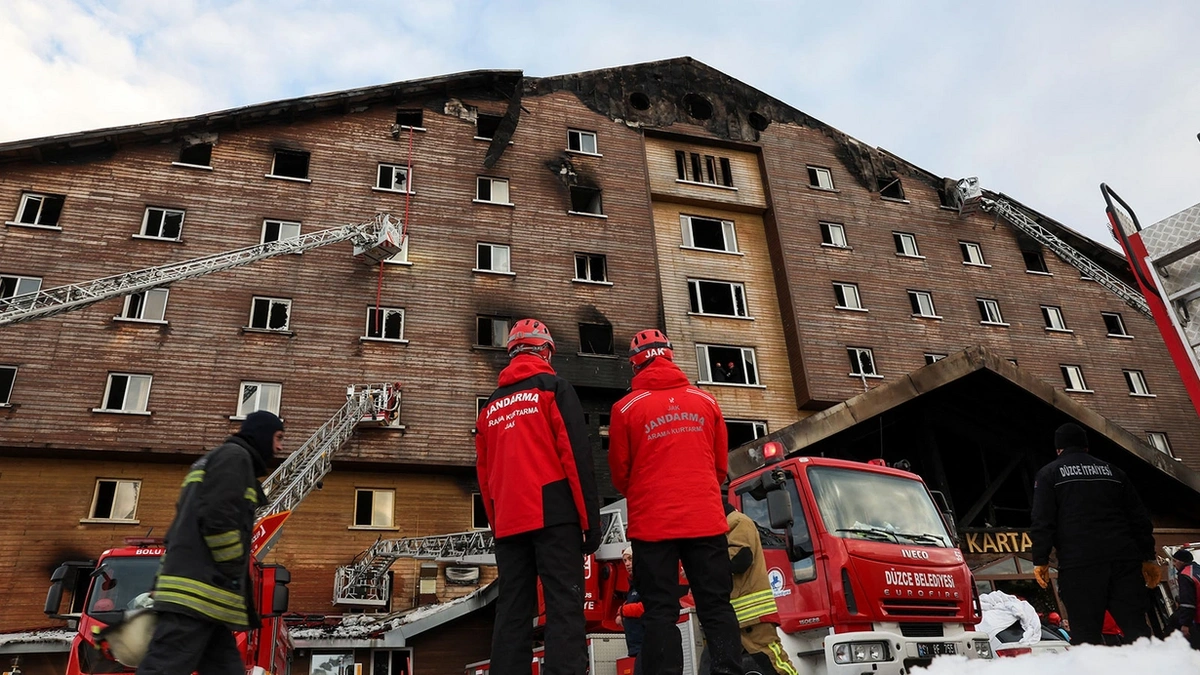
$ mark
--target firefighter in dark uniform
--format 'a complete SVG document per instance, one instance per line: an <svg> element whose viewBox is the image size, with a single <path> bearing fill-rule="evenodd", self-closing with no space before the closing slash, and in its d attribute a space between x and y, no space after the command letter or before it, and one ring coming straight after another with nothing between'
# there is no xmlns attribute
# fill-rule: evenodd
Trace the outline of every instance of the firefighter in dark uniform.
<svg viewBox="0 0 1200 675"><path fill-rule="evenodd" d="M257 477L264 476L274 453L282 451L283 423L277 416L264 410L249 414L236 434L195 462L183 481L175 518L166 535L166 550L153 588L153 607L159 618L148 650L137 671L141 675L178 675L197 672L201 675L242 675L246 671L231 631L256 627L259 621L254 605L249 574L250 549L256 509L266 501Z"/></svg>
<svg viewBox="0 0 1200 675"><path fill-rule="evenodd" d="M1113 615L1127 642L1151 635L1145 619L1147 588L1155 588L1162 577L1156 560L1150 517L1124 471L1089 454L1086 433L1079 425L1068 423L1057 428L1054 441L1059 457L1041 469L1036 476L1031 533L1035 577L1042 589L1049 585L1049 558L1052 547L1058 551L1058 591L1070 617L1072 644L1103 644L1102 629L1106 609Z"/></svg>
<svg viewBox="0 0 1200 675"><path fill-rule="evenodd" d="M538 320L524 319L515 323L508 337L509 364L499 375L498 386L478 416L476 442L478 476L482 500L494 533L499 591L493 635L490 672L496 675L529 674L532 660L534 619L537 613L537 581L541 579L546 611L545 662L541 672L546 675L584 675L587 665L584 602L584 555L595 552L601 539L598 498L590 447L580 401L571 384L556 375L550 363L555 347L548 328Z"/></svg>
<svg viewBox="0 0 1200 675"><path fill-rule="evenodd" d="M1172 627L1179 629L1188 640L1194 649L1200 649L1200 624L1197 620L1197 588L1200 583L1200 570L1194 562L1193 554L1189 550L1181 548L1173 554L1173 564L1177 572L1178 590L1178 606L1170 620Z"/></svg>

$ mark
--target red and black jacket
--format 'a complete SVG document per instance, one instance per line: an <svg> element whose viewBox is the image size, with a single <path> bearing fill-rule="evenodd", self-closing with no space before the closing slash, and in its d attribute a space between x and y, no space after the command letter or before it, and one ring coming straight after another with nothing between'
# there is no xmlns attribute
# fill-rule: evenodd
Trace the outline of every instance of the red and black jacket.
<svg viewBox="0 0 1200 675"><path fill-rule="evenodd" d="M506 537L555 525L578 523L582 530L598 533L600 526L598 498L591 452L581 405L574 389L567 381L557 376L549 363L532 354L518 354L500 374L498 385L477 419L476 452L480 490L489 521L496 537Z"/></svg>
<svg viewBox="0 0 1200 675"><path fill-rule="evenodd" d="M632 392L615 404L611 411L609 461L614 486L626 497L629 517L627 534L630 539L656 541L724 535L728 528L721 497L720 484L725 480L728 464L727 430L718 404L709 394L691 385L686 376L675 364L665 358L656 358L632 379Z"/></svg>

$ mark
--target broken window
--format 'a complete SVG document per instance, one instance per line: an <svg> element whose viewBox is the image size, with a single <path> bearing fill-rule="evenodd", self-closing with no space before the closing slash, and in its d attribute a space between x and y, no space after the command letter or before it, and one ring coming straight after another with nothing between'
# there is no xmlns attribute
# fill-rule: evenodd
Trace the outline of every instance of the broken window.
<svg viewBox="0 0 1200 675"><path fill-rule="evenodd" d="M588 154L598 154L597 137L596 132L578 130L572 129L568 129L568 150Z"/></svg>
<svg viewBox="0 0 1200 675"><path fill-rule="evenodd" d="M986 265L980 244L972 242L963 242L959 242L964 264L980 266L986 266Z"/></svg>
<svg viewBox="0 0 1200 675"><path fill-rule="evenodd" d="M573 213L583 213L595 215L602 215L603 211L601 195L601 190L595 188L579 186L570 186L571 207L570 211Z"/></svg>
<svg viewBox="0 0 1200 675"><path fill-rule="evenodd" d="M1168 439L1167 434L1163 432L1157 432L1151 431L1147 433L1147 439L1150 445L1156 449L1168 455L1174 457Z"/></svg>
<svg viewBox="0 0 1200 675"><path fill-rule="evenodd" d="M41 279L36 277L30 277L10 275L0 275L0 310L4 310L31 307L41 286Z"/></svg>
<svg viewBox="0 0 1200 675"><path fill-rule="evenodd" d="M381 340L403 341L404 310L400 308L367 307L366 328L364 337Z"/></svg>
<svg viewBox="0 0 1200 675"><path fill-rule="evenodd" d="M1039 274L1049 274L1043 254L1039 251L1023 250L1022 254L1025 264L1027 272Z"/></svg>
<svg viewBox="0 0 1200 675"><path fill-rule="evenodd" d="M183 210L150 207L145 210L141 236L150 238L172 240L179 240L181 233L181 229L185 214Z"/></svg>
<svg viewBox="0 0 1200 675"><path fill-rule="evenodd" d="M507 346L507 339L510 328L509 319L505 317L483 316L477 316L476 346L503 348Z"/></svg>
<svg viewBox="0 0 1200 675"><path fill-rule="evenodd" d="M402 192L410 191L408 176L409 171L407 166L395 164L386 164L382 163L378 165L377 184L377 189Z"/></svg>
<svg viewBox="0 0 1200 675"><path fill-rule="evenodd" d="M1102 312L1102 317L1106 327L1108 337L1129 337L1123 322L1122 316L1118 313L1106 313Z"/></svg>
<svg viewBox="0 0 1200 675"><path fill-rule="evenodd" d="M939 361L947 357L945 354L931 353L924 353L925 364L930 365Z"/></svg>
<svg viewBox="0 0 1200 675"><path fill-rule="evenodd" d="M66 198L60 195L29 193L23 193L15 220L17 224L57 228L60 215Z"/></svg>
<svg viewBox="0 0 1200 675"><path fill-rule="evenodd" d="M733 222L709 218L681 215L682 234L684 247L727 252L738 252Z"/></svg>
<svg viewBox="0 0 1200 675"><path fill-rule="evenodd" d="M481 176L477 178L477 201L502 204L509 204L509 183L507 179L495 178Z"/></svg>
<svg viewBox="0 0 1200 675"><path fill-rule="evenodd" d="M848 248L844 227L842 224L827 222L819 222L822 239L822 244L825 246L841 248Z"/></svg>
<svg viewBox="0 0 1200 675"><path fill-rule="evenodd" d="M977 303L981 318L981 324L1006 325L1003 321L999 306L998 301L990 299L977 298Z"/></svg>
<svg viewBox="0 0 1200 675"><path fill-rule="evenodd" d="M765 421L749 420L735 420L725 419L728 442L728 447L730 451L767 435L767 425Z"/></svg>
<svg viewBox="0 0 1200 675"><path fill-rule="evenodd" d="M303 179L308 179L310 153L305 151L283 150L276 150L270 176Z"/></svg>
<svg viewBox="0 0 1200 675"><path fill-rule="evenodd" d="M264 220L262 239L261 243L265 244L271 242L284 240L298 237L300 234L301 223L296 222L269 220Z"/></svg>
<svg viewBox="0 0 1200 675"><path fill-rule="evenodd" d="M88 518L98 520L130 521L135 519L141 480L115 480L101 479L97 481L92 504Z"/></svg>
<svg viewBox="0 0 1200 675"><path fill-rule="evenodd" d="M117 373L109 373L102 410L108 412L147 412L148 396L153 376L148 375Z"/></svg>
<svg viewBox="0 0 1200 675"><path fill-rule="evenodd" d="M489 140L493 138L499 127L503 117L499 115L479 114L476 121L477 129L475 136L477 138Z"/></svg>
<svg viewBox="0 0 1200 675"><path fill-rule="evenodd" d="M423 129L423 109L398 109L396 112L396 123L402 127L406 127L418 129Z"/></svg>
<svg viewBox="0 0 1200 675"><path fill-rule="evenodd" d="M1076 391L1087 392L1088 390L1083 376L1081 367L1076 365L1062 365L1060 367L1063 377L1066 391Z"/></svg>
<svg viewBox="0 0 1200 675"><path fill-rule="evenodd" d="M728 282L688 279L691 312L701 314L741 317L748 317L744 288L743 284Z"/></svg>
<svg viewBox="0 0 1200 675"><path fill-rule="evenodd" d="M897 255L909 257L921 257L918 250L915 235L909 233L893 232L893 236Z"/></svg>
<svg viewBox="0 0 1200 675"><path fill-rule="evenodd" d="M612 324L579 323L580 343L580 352L584 354L609 355L615 354Z"/></svg>
<svg viewBox="0 0 1200 675"><path fill-rule="evenodd" d="M248 328L259 330L287 331L289 327L291 300L287 299L262 297L253 297L252 302L252 308Z"/></svg>
<svg viewBox="0 0 1200 675"><path fill-rule="evenodd" d="M923 291L915 291L909 290L908 294L913 315L916 316L930 318L939 318L936 313L931 293Z"/></svg>
<svg viewBox="0 0 1200 675"><path fill-rule="evenodd" d="M1143 371L1137 370L1122 370L1131 396L1143 396L1148 397L1155 396L1149 390Z"/></svg>
<svg viewBox="0 0 1200 675"><path fill-rule="evenodd" d="M808 166L807 169L811 187L822 189L831 190L835 189L831 172L828 168Z"/></svg>
<svg viewBox="0 0 1200 675"><path fill-rule="evenodd" d="M0 406L10 404L12 391L15 383L15 378L18 370L16 366L0 366Z"/></svg>
<svg viewBox="0 0 1200 675"><path fill-rule="evenodd" d="M879 188L880 196L888 199L905 200L904 193L900 179L895 177L889 178L881 178L877 180Z"/></svg>
<svg viewBox="0 0 1200 675"><path fill-rule="evenodd" d="M696 345L700 382L711 384L758 385L759 382L754 348L730 346L704 345Z"/></svg>
<svg viewBox="0 0 1200 675"><path fill-rule="evenodd" d="M484 243L477 243L477 263L474 271L482 271L511 274L510 255L510 247L506 245Z"/></svg>
<svg viewBox="0 0 1200 675"><path fill-rule="evenodd" d="M860 310L864 309L862 305L857 285L852 283L834 282L833 286L835 293L836 304L834 308Z"/></svg>
<svg viewBox="0 0 1200 675"><path fill-rule="evenodd" d="M183 147L180 152L178 163L194 166L200 166L207 167L211 166L211 159L213 143L199 143Z"/></svg>
<svg viewBox="0 0 1200 675"><path fill-rule="evenodd" d="M731 162L728 158L709 155L704 155L677 150L675 154L677 174L677 179L681 181L719 185L733 187Z"/></svg>
<svg viewBox="0 0 1200 675"><path fill-rule="evenodd" d="M607 282L606 256L601 254L575 253L575 275L574 280L578 281L601 282Z"/></svg>
<svg viewBox="0 0 1200 675"><path fill-rule="evenodd" d="M1047 330L1069 332L1062 311L1060 307L1042 305L1041 310Z"/></svg>
<svg viewBox="0 0 1200 675"><path fill-rule="evenodd" d="M133 321L164 322L165 312L169 290L164 288L139 292L126 296L121 318Z"/></svg>
<svg viewBox="0 0 1200 675"><path fill-rule="evenodd" d="M281 385L277 383L253 382L242 382L240 386L237 418L244 418L252 412L263 410L279 415L281 394Z"/></svg>
<svg viewBox="0 0 1200 675"><path fill-rule="evenodd" d="M862 348L848 347L847 350L851 368L850 375L857 377L878 377L875 364L872 350L868 348Z"/></svg>

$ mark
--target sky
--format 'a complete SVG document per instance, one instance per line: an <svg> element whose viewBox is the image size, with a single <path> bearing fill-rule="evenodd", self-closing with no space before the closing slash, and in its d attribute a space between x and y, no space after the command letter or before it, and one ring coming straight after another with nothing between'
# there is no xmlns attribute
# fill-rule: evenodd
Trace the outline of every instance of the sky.
<svg viewBox="0 0 1200 675"><path fill-rule="evenodd" d="M853 136L943 177L979 176L982 186L1004 193L1111 247L1099 184L1105 181L1132 206L1145 226L1200 202L1200 59L1197 54L1200 2L1011 1L809 1L511 2L328 0L3 0L0 4L0 142L193 115L248 104L478 69L520 69L530 76L546 76L690 55Z"/></svg>

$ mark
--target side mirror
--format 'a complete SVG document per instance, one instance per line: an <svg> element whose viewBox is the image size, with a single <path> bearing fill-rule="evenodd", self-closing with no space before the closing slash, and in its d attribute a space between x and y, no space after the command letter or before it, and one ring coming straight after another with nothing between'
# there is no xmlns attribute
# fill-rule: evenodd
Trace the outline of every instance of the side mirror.
<svg viewBox="0 0 1200 675"><path fill-rule="evenodd" d="M930 490L931 495L942 516L944 522L951 536L953 543L957 545L959 540L954 514L945 496L942 492L934 490Z"/></svg>
<svg viewBox="0 0 1200 675"><path fill-rule="evenodd" d="M769 491L766 496L768 515L772 529L790 530L794 518L789 493L784 490Z"/></svg>
<svg viewBox="0 0 1200 675"><path fill-rule="evenodd" d="M269 565L262 568L261 572L262 594L270 592L270 598L262 598L261 607L270 607L270 612L267 616L280 616L288 611L290 596L290 592L287 585L290 581L290 572L281 565Z"/></svg>
<svg viewBox="0 0 1200 675"><path fill-rule="evenodd" d="M63 582L61 580L53 582L49 589L44 606L44 613L52 618L58 615L58 610L62 600L63 590Z"/></svg>
<svg viewBox="0 0 1200 675"><path fill-rule="evenodd" d="M275 616L283 615L288 611L290 591L286 585L276 583L275 590L273 595L272 610L272 615Z"/></svg>
<svg viewBox="0 0 1200 675"><path fill-rule="evenodd" d="M52 585L48 591L43 612L51 618L65 618L58 610L63 598L64 588L70 587L74 589L80 571L88 571L92 563L82 562L67 562L55 569L51 576Z"/></svg>

